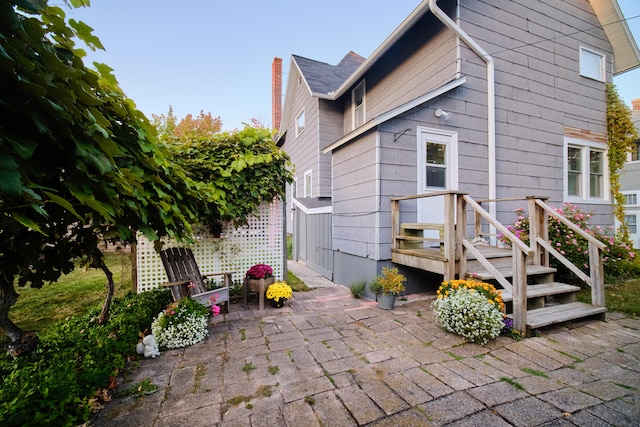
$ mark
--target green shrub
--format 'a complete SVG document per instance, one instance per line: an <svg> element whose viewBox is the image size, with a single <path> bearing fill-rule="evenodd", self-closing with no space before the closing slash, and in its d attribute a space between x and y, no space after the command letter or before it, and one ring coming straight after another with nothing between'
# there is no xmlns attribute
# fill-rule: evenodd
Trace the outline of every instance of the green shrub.
<svg viewBox="0 0 640 427"><path fill-rule="evenodd" d="M114 299L109 322L105 325L98 325L96 320L101 308L97 307L82 315L76 316L57 324L40 337L41 341L37 353L38 357L36 361L24 358L12 359L6 354L0 355L0 376L3 380L0 389L0 417L4 426L77 425L84 423L88 419L91 409L90 400L99 389L107 387L110 378L123 368L127 358L136 356L135 349L139 334L149 330L152 320L172 299L168 290L157 290L138 294L130 294L120 299Z"/></svg>
<svg viewBox="0 0 640 427"><path fill-rule="evenodd" d="M555 208L555 210L577 226L600 241L606 244L603 254L604 273L611 278L627 277L631 275L637 275L640 271L640 263L636 258L636 251L619 235L614 233L613 228L605 231L602 227L590 225L591 214L570 203L564 203L562 208ZM549 239L554 248L585 273L589 274L589 259L588 242L582 238L557 219L549 216ZM529 219L522 208L516 210L517 219L513 226L509 226L508 229L527 244L529 243ZM559 276L571 276L572 274L567 268L553 257L551 257L551 266L558 269Z"/></svg>
<svg viewBox="0 0 640 427"><path fill-rule="evenodd" d="M350 291L353 298L359 299L363 297L365 288L366 288L366 281L359 281L352 283L350 286Z"/></svg>

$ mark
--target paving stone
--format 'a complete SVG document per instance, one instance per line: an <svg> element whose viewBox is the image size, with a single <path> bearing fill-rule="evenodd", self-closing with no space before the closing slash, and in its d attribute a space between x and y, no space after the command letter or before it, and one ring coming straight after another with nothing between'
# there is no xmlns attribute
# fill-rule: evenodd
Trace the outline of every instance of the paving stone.
<svg viewBox="0 0 640 427"><path fill-rule="evenodd" d="M369 424L368 427L430 427L434 425L429 421L425 415L415 410L408 410L382 419Z"/></svg>
<svg viewBox="0 0 640 427"><path fill-rule="evenodd" d="M415 406L433 399L432 397L416 384L409 379L402 373L395 373L385 377L384 380L388 385L392 389L404 400L411 406Z"/></svg>
<svg viewBox="0 0 640 427"><path fill-rule="evenodd" d="M363 390L356 386L352 386L345 388L337 389L335 392L353 417L354 417L359 425L363 425L374 421L383 418L385 414L368 396Z"/></svg>
<svg viewBox="0 0 640 427"><path fill-rule="evenodd" d="M520 356L525 358L546 370L556 370L566 365L553 358L551 358L528 346L522 341L507 346L508 350Z"/></svg>
<svg viewBox="0 0 640 427"><path fill-rule="evenodd" d="M392 359L389 359L378 363L372 364L372 368L383 372L386 374L390 374L396 372L403 371L415 367L419 366L419 363L412 359L405 356L400 356Z"/></svg>
<svg viewBox="0 0 640 427"><path fill-rule="evenodd" d="M573 427L576 425L570 421L569 420L565 414L565 417L556 419L540 425L540 427Z"/></svg>
<svg viewBox="0 0 640 427"><path fill-rule="evenodd" d="M307 346L308 351L310 352L316 361L320 363L328 361L337 359L334 353L328 348L326 344L318 342L319 343L314 343Z"/></svg>
<svg viewBox="0 0 640 427"><path fill-rule="evenodd" d="M563 413L551 405L534 397L529 397L500 405L494 408L497 413L509 422L514 425L526 427L539 425L561 417Z"/></svg>
<svg viewBox="0 0 640 427"><path fill-rule="evenodd" d="M353 354L345 343L343 339L337 339L328 341L326 343L330 346L331 350L337 358L351 357Z"/></svg>
<svg viewBox="0 0 640 427"><path fill-rule="evenodd" d="M492 366L485 361L486 356L481 358L469 358L459 361L464 364L470 368L476 370L481 373L495 380L499 380L501 377L506 376L504 372Z"/></svg>
<svg viewBox="0 0 640 427"><path fill-rule="evenodd" d="M526 390L528 394L535 395L560 389L565 386L551 379L540 376L533 376L518 378L518 383L522 385Z"/></svg>
<svg viewBox="0 0 640 427"><path fill-rule="evenodd" d="M639 418L630 416L624 413L619 412L611 406L611 401L603 404L586 409L586 412L595 417L602 420L602 425L610 425L618 427L637 427Z"/></svg>
<svg viewBox="0 0 640 427"><path fill-rule="evenodd" d="M467 416L485 409L483 404L471 396L464 392L457 392L447 396L436 399L421 405L420 406L425 412L429 419L438 424L443 424L452 422L458 420Z"/></svg>
<svg viewBox="0 0 640 427"><path fill-rule="evenodd" d="M522 342L524 346L531 348L533 351L543 355L559 362L561 366L555 369L569 365L573 364L576 360L561 352L556 349L549 346L550 341L545 338L541 337L534 337L532 338L523 340Z"/></svg>
<svg viewBox="0 0 640 427"><path fill-rule="evenodd" d="M508 348L500 348L502 349L497 349L491 352L490 356L494 357L508 364L513 366L522 371L522 368L526 368L532 370L540 371L544 371L546 369L541 365L528 359L522 355L516 353ZM549 359L541 355L541 359L549 361ZM550 364L556 365L551 359ZM522 375L513 375L516 376L524 376ZM557 365L559 369L560 365Z"/></svg>
<svg viewBox="0 0 640 427"><path fill-rule="evenodd" d="M477 387L467 391L471 395L483 403L488 407L491 407L518 399L524 398L529 395L525 392L517 389L505 382L501 381L495 383Z"/></svg>
<svg viewBox="0 0 640 427"><path fill-rule="evenodd" d="M512 426L499 416L489 410L482 410L464 418L446 425L449 427L478 427L482 426L501 427L505 427Z"/></svg>
<svg viewBox="0 0 640 427"><path fill-rule="evenodd" d="M578 385L576 388L590 395L605 401L612 400L629 394L636 393L636 391L625 388L615 384L606 380L597 381L582 385Z"/></svg>
<svg viewBox="0 0 640 427"><path fill-rule="evenodd" d="M279 427L285 424L285 417L280 408L276 408L265 412L256 413L252 413L249 418L251 427Z"/></svg>
<svg viewBox="0 0 640 427"><path fill-rule="evenodd" d="M640 420L640 394L635 393L612 401L607 403L608 406L617 411L626 415L630 418L637 420Z"/></svg>
<svg viewBox="0 0 640 427"><path fill-rule="evenodd" d="M594 376L580 370L567 368L562 368L558 370L552 371L548 373L549 377L564 384L571 385L585 384L591 382L596 381L597 377Z"/></svg>
<svg viewBox="0 0 640 427"><path fill-rule="evenodd" d="M482 362L488 364L503 373L499 376L501 377L504 376L517 378L528 375L528 374L521 370L518 364L511 363L504 360L495 356L491 353L482 358ZM529 365L525 362L523 358L520 358L520 361L528 367Z"/></svg>
<svg viewBox="0 0 640 427"><path fill-rule="evenodd" d="M309 396L335 389L334 386L326 376L319 376L321 377L310 378L299 382L288 384L282 391L284 401L287 403L302 399L306 396Z"/></svg>
<svg viewBox="0 0 640 427"><path fill-rule="evenodd" d="M464 390L469 389L476 386L462 377L455 372L447 368L441 364L431 364L429 365L424 365L423 368L427 370L429 373L455 390Z"/></svg>
<svg viewBox="0 0 640 427"><path fill-rule="evenodd" d="M286 425L311 427L316 426L321 427L320 423L315 416L311 405L303 400L288 403L284 408L283 413Z"/></svg>
<svg viewBox="0 0 640 427"><path fill-rule="evenodd" d="M489 384L495 381L494 379L484 374L477 370L472 368L457 360L454 360L441 364L451 371L456 373L466 380L477 386Z"/></svg>
<svg viewBox="0 0 640 427"><path fill-rule="evenodd" d="M323 369L332 375L336 374L340 372L345 372L354 369L356 370L365 368L367 365L360 357L352 356L352 357L336 360L326 362L321 364Z"/></svg>
<svg viewBox="0 0 640 427"><path fill-rule="evenodd" d="M422 345L423 344L418 344L414 345L399 346L397 350L411 358L420 364L425 364L438 363L453 360L452 356L446 352Z"/></svg>
<svg viewBox="0 0 640 427"><path fill-rule="evenodd" d="M572 413L585 408L600 404L601 400L572 388L567 387L562 389L557 390L539 395L538 398L552 404L563 411Z"/></svg>
<svg viewBox="0 0 640 427"><path fill-rule="evenodd" d="M589 373L597 376L601 378L608 378L613 377L625 372L623 368L600 357L591 357L581 362L576 364L576 369L582 370Z"/></svg>
<svg viewBox="0 0 640 427"><path fill-rule="evenodd" d="M313 396L315 403L311 406L314 412L321 425L326 426L357 426L356 421L335 394L331 392L324 392Z"/></svg>
<svg viewBox="0 0 640 427"><path fill-rule="evenodd" d="M401 398L380 379L371 379L359 383L360 386L375 403L384 411L386 416L391 415L409 408L409 405Z"/></svg>
<svg viewBox="0 0 640 427"><path fill-rule="evenodd" d="M419 367L413 368L403 372L406 377L410 379L421 388L434 398L437 398L452 393L454 390L443 383Z"/></svg>

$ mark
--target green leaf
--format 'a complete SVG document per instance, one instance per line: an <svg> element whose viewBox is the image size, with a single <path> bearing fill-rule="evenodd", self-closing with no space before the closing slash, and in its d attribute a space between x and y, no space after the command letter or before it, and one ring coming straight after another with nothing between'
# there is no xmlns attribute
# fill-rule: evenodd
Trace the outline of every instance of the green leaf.
<svg viewBox="0 0 640 427"><path fill-rule="evenodd" d="M46 0L14 0L14 2L18 7L23 9L31 13L39 13L43 11L46 5Z"/></svg>
<svg viewBox="0 0 640 427"><path fill-rule="evenodd" d="M87 46L93 50L99 49L104 50L104 47L101 42L97 36L93 35L93 28L81 21L77 21L74 19L70 19L69 24L76 32L76 34L81 40L87 44Z"/></svg>
<svg viewBox="0 0 640 427"><path fill-rule="evenodd" d="M12 157L6 156L2 156L0 159L0 192L4 193L11 196L17 196L22 192L23 188L22 177L18 165Z"/></svg>
<svg viewBox="0 0 640 427"><path fill-rule="evenodd" d="M47 234L43 233L40 227L36 222L25 216L19 213L15 212L14 212L10 214L12 218L24 226L46 235Z"/></svg>
<svg viewBox="0 0 640 427"><path fill-rule="evenodd" d="M69 201L55 194L48 191L43 191L49 198L53 202L70 212L76 217L80 220L82 220L82 218L76 211L72 205Z"/></svg>

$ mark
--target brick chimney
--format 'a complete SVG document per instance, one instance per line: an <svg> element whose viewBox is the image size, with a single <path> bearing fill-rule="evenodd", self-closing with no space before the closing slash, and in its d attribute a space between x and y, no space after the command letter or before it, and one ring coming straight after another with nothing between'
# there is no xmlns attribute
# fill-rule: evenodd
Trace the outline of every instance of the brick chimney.
<svg viewBox="0 0 640 427"><path fill-rule="evenodd" d="M640 110L640 98L632 100L632 109L635 110Z"/></svg>
<svg viewBox="0 0 640 427"><path fill-rule="evenodd" d="M275 57L272 64L272 129L279 129L282 115L282 58Z"/></svg>

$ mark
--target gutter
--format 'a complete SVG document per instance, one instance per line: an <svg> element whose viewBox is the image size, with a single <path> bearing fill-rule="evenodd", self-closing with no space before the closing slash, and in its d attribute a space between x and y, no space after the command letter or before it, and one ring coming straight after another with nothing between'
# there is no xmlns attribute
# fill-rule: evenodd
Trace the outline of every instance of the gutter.
<svg viewBox="0 0 640 427"><path fill-rule="evenodd" d="M487 128L489 191L489 200L496 200L496 149L495 116L496 111L495 102L495 73L494 62L487 52L483 49L450 18L437 5L437 0L429 0L429 8L436 18L437 18L447 27L456 33L459 38L475 53L486 63L487 73L487 99L488 119ZM495 202L489 202L489 212L492 217L496 218L496 206ZM491 244L495 243L495 231L492 226L491 235Z"/></svg>

